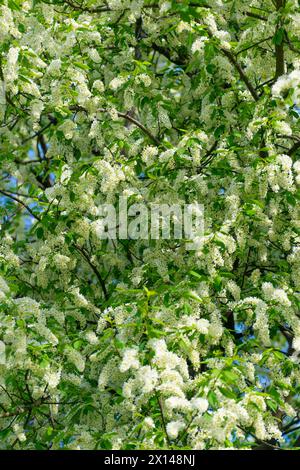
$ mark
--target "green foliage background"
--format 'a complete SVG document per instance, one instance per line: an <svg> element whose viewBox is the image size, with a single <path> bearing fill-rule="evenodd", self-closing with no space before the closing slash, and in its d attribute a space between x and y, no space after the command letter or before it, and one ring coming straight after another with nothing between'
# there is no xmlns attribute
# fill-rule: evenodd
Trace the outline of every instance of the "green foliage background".
<svg viewBox="0 0 300 470"><path fill-rule="evenodd" d="M211 0L205 1L92 0L5 0L0 2L0 214L1 220L0 263L0 448L5 449L270 449L299 447L299 362L300 340L299 297L299 196L300 171L299 158L300 11L298 0ZM118 204L119 196L127 196L129 203L204 204L205 224L202 249L186 251L186 240L100 240L100 204Z"/></svg>

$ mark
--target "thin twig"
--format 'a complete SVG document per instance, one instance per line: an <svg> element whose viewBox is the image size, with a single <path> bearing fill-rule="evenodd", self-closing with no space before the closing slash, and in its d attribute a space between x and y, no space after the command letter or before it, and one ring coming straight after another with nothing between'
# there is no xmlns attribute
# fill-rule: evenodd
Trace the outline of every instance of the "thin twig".
<svg viewBox="0 0 300 470"><path fill-rule="evenodd" d="M249 91L255 101L259 101L259 96L248 78L239 63L231 52L223 47L220 47L220 49L224 55L228 58L229 62L235 67L238 72L241 79L245 84ZM207 31L210 38L214 37L212 32L207 28Z"/></svg>
<svg viewBox="0 0 300 470"><path fill-rule="evenodd" d="M90 261L89 257L84 250L77 245L74 245L75 249L82 255L92 269L96 276L101 286L105 299L106 300L108 300L109 295L108 294L105 283L100 273L94 264Z"/></svg>
<svg viewBox="0 0 300 470"><path fill-rule="evenodd" d="M164 431L166 438L167 441L169 446L171 446L171 443L168 435L165 421L161 399L158 395L157 393L156 395L160 410L161 418L162 423Z"/></svg>
<svg viewBox="0 0 300 470"><path fill-rule="evenodd" d="M23 201L16 197L11 194L8 193L0 189L0 193L9 198L15 201L19 204L23 206L34 218L40 222L41 220L41 219L38 215L34 214L30 207L26 205Z"/></svg>

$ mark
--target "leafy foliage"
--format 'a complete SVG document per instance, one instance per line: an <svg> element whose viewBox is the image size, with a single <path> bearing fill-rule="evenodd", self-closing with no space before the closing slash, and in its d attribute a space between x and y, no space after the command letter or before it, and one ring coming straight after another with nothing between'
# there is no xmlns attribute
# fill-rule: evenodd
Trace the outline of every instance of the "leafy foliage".
<svg viewBox="0 0 300 470"><path fill-rule="evenodd" d="M1 226L0 259L0 446L4 449L198 449L299 447L300 258L299 191L300 11L297 0L162 1L137 0L1 0L0 5L0 210ZM119 196L127 196L130 203L202 203L205 210L205 230L200 250L187 251L184 240L103 240L98 237L100 204L110 203L118 207Z"/></svg>

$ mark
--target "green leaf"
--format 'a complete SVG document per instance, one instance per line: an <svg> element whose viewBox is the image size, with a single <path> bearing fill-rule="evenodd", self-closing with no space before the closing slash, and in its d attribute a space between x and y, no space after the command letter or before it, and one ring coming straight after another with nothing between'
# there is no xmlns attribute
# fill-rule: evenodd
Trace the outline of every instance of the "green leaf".
<svg viewBox="0 0 300 470"><path fill-rule="evenodd" d="M80 350L83 344L83 341L79 339L80 340L76 340L73 344L74 349L79 350Z"/></svg>
<svg viewBox="0 0 300 470"><path fill-rule="evenodd" d="M89 70L89 66L88 65L81 62L74 62L74 65L81 69L85 71L88 71Z"/></svg>
<svg viewBox="0 0 300 470"><path fill-rule="evenodd" d="M237 381L239 377L236 373L231 370L227 370L229 369L222 371L222 375L227 382L232 383L236 382Z"/></svg>
<svg viewBox="0 0 300 470"><path fill-rule="evenodd" d="M72 191L70 191L69 196L71 202L75 202L76 198L76 194Z"/></svg>
<svg viewBox="0 0 300 470"><path fill-rule="evenodd" d="M221 387L219 387L219 389L224 396L228 398L235 399L236 399L236 397L235 393L228 389Z"/></svg>
<svg viewBox="0 0 300 470"><path fill-rule="evenodd" d="M283 28L278 28L272 40L275 45L281 45L283 41L285 33L285 29Z"/></svg>
<svg viewBox="0 0 300 470"><path fill-rule="evenodd" d="M225 130L225 125L223 124L218 127L217 128L214 132L214 135L216 139L220 138L224 132Z"/></svg>
<svg viewBox="0 0 300 470"><path fill-rule="evenodd" d="M44 235L44 229L40 226L39 226L36 231L36 235L38 239L43 239Z"/></svg>
<svg viewBox="0 0 300 470"><path fill-rule="evenodd" d="M213 409L215 409L217 408L219 403L216 393L214 391L210 390L207 397L210 405Z"/></svg>

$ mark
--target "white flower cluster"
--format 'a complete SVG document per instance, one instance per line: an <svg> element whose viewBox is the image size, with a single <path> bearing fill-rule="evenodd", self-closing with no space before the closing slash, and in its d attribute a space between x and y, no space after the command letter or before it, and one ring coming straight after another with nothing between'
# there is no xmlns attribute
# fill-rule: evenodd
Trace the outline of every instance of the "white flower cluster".
<svg viewBox="0 0 300 470"><path fill-rule="evenodd" d="M266 168L267 180L269 185L274 192L278 192L281 188L294 192L293 187L294 179L292 169L293 162L291 158L287 155L277 155L275 162L270 164Z"/></svg>
<svg viewBox="0 0 300 470"><path fill-rule="evenodd" d="M129 370L130 368L137 369L139 368L140 364L138 358L138 351L135 349L125 349L122 361L120 365L120 370L121 372L125 372Z"/></svg>
<svg viewBox="0 0 300 470"><path fill-rule="evenodd" d="M274 288L273 284L269 282L267 282L262 284L262 288L263 294L266 300L271 301L275 301L282 305L287 307L291 306L291 302L289 299L285 290L278 288Z"/></svg>
<svg viewBox="0 0 300 470"><path fill-rule="evenodd" d="M70 346L69 346L65 348L64 352L69 362L75 365L75 366L79 372L83 372L85 368L85 360L81 353Z"/></svg>
<svg viewBox="0 0 300 470"><path fill-rule="evenodd" d="M146 87L148 87L150 86L152 82L150 76L146 74L140 74L135 77L135 82L138 84L142 84Z"/></svg>
<svg viewBox="0 0 300 470"><path fill-rule="evenodd" d="M196 39L192 45L192 47L191 49L193 54L195 54L197 52L202 52L204 49L205 44L208 39L208 38L204 36L200 36L202 37Z"/></svg>
<svg viewBox="0 0 300 470"><path fill-rule="evenodd" d="M117 90L121 87L122 87L125 82L126 84L127 79L124 77L115 77L114 80L113 78L109 84L109 88L115 91L116 90Z"/></svg>
<svg viewBox="0 0 300 470"><path fill-rule="evenodd" d="M274 97L278 97L285 98L290 91L292 92L292 98L295 103L299 103L300 93L299 84L300 86L300 70L295 69L290 74L281 76L278 79L272 87L272 93Z"/></svg>
<svg viewBox="0 0 300 470"><path fill-rule="evenodd" d="M10 84L10 82L14 82L18 77L18 66L19 48L13 47L11 47L8 52L7 55L7 59L5 71L6 73L7 88L9 88Z"/></svg>
<svg viewBox="0 0 300 470"><path fill-rule="evenodd" d="M142 154L142 159L147 165L148 166L155 162L155 158L158 154L158 148L153 146L148 146L144 148Z"/></svg>
<svg viewBox="0 0 300 470"><path fill-rule="evenodd" d="M176 449L251 449L261 440L284 448L297 442L297 433L290 433L290 424L296 420L300 379L300 327L299 308L300 276L299 157L300 61L296 50L300 26L299 4L291 0L279 12L274 2L268 2L268 14L257 9L259 2L211 0L207 6L186 11L187 2L128 0L69 2L67 6L42 2L2 0L0 7L1 79L0 88L1 195L0 200L0 382L1 429L5 429L0 449L60 448L69 449ZM196 237L193 248L188 250L186 240L172 235L180 216L171 217L171 238L143 239L103 236L109 208L119 210L120 195L151 208L155 204L202 205L197 215L204 215L203 234ZM276 53L279 40L283 42L283 62Z"/></svg>

